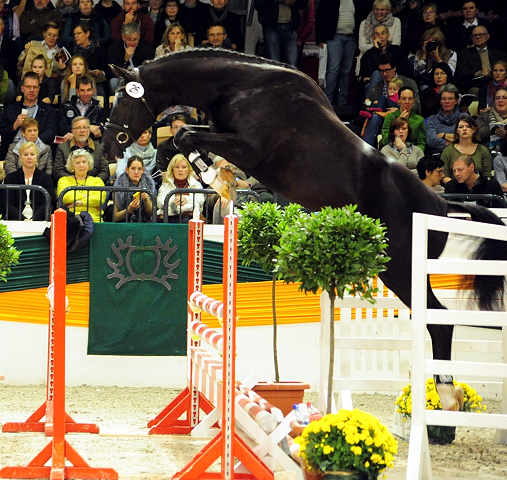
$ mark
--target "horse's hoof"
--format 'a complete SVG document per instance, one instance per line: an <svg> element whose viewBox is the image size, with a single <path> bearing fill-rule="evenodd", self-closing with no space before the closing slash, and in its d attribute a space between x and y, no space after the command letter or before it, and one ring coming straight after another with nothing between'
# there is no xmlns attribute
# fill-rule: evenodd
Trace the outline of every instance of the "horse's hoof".
<svg viewBox="0 0 507 480"><path fill-rule="evenodd" d="M436 383L436 389L440 399L440 402L442 406L442 410L451 411L456 411L463 410L464 402L464 394L463 390L460 386L456 387L452 384L444 383Z"/></svg>

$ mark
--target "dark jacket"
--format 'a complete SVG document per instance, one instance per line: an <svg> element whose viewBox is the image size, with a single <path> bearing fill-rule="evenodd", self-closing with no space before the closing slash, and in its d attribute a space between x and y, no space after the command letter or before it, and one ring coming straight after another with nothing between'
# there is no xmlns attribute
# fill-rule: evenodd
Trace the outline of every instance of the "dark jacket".
<svg viewBox="0 0 507 480"><path fill-rule="evenodd" d="M181 153L178 149L174 146L173 137L170 137L159 144L157 148L157 152L156 163L157 169L163 172L166 172L170 161L175 155Z"/></svg>
<svg viewBox="0 0 507 480"><path fill-rule="evenodd" d="M18 81L17 68L17 64L18 58L22 50L17 43L9 39L4 37L2 43L0 50L0 63L5 70L6 70L10 80L16 85Z"/></svg>
<svg viewBox="0 0 507 480"><path fill-rule="evenodd" d="M7 152L8 147L12 142L17 132L13 127L15 121L21 113L23 106L23 102L19 101L11 104L6 107L0 123L0 134L2 139L0 149L0 159L4 159ZM57 116L55 111L51 105L46 104L39 100L38 103L38 109L35 118L39 124L39 137L46 145L51 145L57 132Z"/></svg>
<svg viewBox="0 0 507 480"><path fill-rule="evenodd" d="M141 40L148 42L153 45L154 39L154 25L152 20L150 16L139 11L138 10L136 21L140 26L141 30ZM117 17L112 20L111 25L111 29L113 42L116 41L121 40L121 30L124 23L125 16L125 12L123 10Z"/></svg>
<svg viewBox="0 0 507 480"><path fill-rule="evenodd" d="M208 22L208 10L209 6L198 0L194 8L189 8L183 3L180 4L178 15L178 20L186 31L186 33L194 36L194 46L199 46L206 37L206 30L210 22Z"/></svg>
<svg viewBox="0 0 507 480"><path fill-rule="evenodd" d="M385 54L392 56L396 64L398 74L406 76L409 75L408 62L408 58L407 53L404 48L393 44L389 43L384 53L380 49L373 47L365 52L360 61L360 71L359 75L362 77L370 77L378 68L378 61L381 56Z"/></svg>
<svg viewBox="0 0 507 480"><path fill-rule="evenodd" d="M68 49L70 49L74 42L74 28L81 23L87 23L90 27L91 32L98 41L100 46L107 48L111 43L113 39L112 38L111 29L104 19L97 14L92 12L92 14L88 17L84 17L79 10L66 20L62 35L62 39L65 43Z"/></svg>
<svg viewBox="0 0 507 480"><path fill-rule="evenodd" d="M452 179L445 184L445 193L476 194L492 194L497 195L501 198L494 200L492 206L498 208L504 208L506 205L501 187L497 180L491 177L485 177L479 172L479 177L477 182L471 190L463 183L459 183L456 179ZM477 203L486 207L490 206L488 201L478 201Z"/></svg>
<svg viewBox="0 0 507 480"><path fill-rule="evenodd" d="M479 53L476 47L472 47L457 52L457 63L455 77L457 83L460 89L467 89L469 82L475 78L474 73L482 69L482 65ZM488 46L487 50L491 67L500 60L507 60L507 56L502 50L493 49ZM486 79L485 81L486 85L492 79Z"/></svg>
<svg viewBox="0 0 507 480"><path fill-rule="evenodd" d="M258 17L259 21L263 27L276 28L278 23L279 7L279 2L273 2L273 0L255 0L254 4L255 8L258 12ZM290 22L293 30L297 32L300 20L299 10L303 9L307 6L308 0L296 0L290 7L292 13Z"/></svg>
<svg viewBox="0 0 507 480"><path fill-rule="evenodd" d="M67 102L60 106L58 117L58 135L63 136L71 131L72 127L72 122L74 118L82 115L77 107L78 96L73 96L69 102ZM107 117L107 111L100 107L98 100L92 98L91 103L93 104L85 111L85 117L89 119L91 124L101 127L101 132L103 132L103 125L105 124Z"/></svg>
<svg viewBox="0 0 507 480"><path fill-rule="evenodd" d="M208 12L208 20L209 24L219 21L224 27L227 34L226 40L230 39L231 43L236 45L238 51L244 51L244 38L241 26L241 20L239 16L228 9L227 5L220 11L215 10L212 6L209 7Z"/></svg>
<svg viewBox="0 0 507 480"><path fill-rule="evenodd" d="M329 40L333 39L336 33L336 29L338 22L340 4L340 0L320 0L315 17L315 26L316 44L325 43ZM371 3L354 0L355 12L354 16L355 20L355 37L357 38L361 21L367 17L371 10Z"/></svg>
<svg viewBox="0 0 507 480"><path fill-rule="evenodd" d="M9 214L9 218L13 220L17 220L24 207L24 203L25 195L23 190L10 190L8 194L8 206L10 207ZM51 176L36 168L32 180L32 185L38 185L46 189L51 196L50 212L52 212L55 199L55 190ZM32 192L30 194L34 220L45 220L45 198L43 194L39 192ZM25 185L25 179L23 169L19 169L7 175L4 180L4 184ZM2 211L4 208L6 191L2 191ZM22 199L20 206L20 194ZM11 218L11 215L15 216L17 218Z"/></svg>
<svg viewBox="0 0 507 480"><path fill-rule="evenodd" d="M113 42L108 50L108 63L127 69L130 68L130 62L126 62L124 57L125 55L125 45L122 39ZM154 47L148 42L141 40L138 45L132 58L133 63L135 67L139 66L146 60L154 59ZM107 78L112 78L115 76L109 68L105 71Z"/></svg>

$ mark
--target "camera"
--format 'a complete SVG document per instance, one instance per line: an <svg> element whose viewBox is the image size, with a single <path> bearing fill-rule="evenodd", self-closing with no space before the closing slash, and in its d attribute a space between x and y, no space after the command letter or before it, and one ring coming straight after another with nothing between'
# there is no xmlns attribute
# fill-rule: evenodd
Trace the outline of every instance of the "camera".
<svg viewBox="0 0 507 480"><path fill-rule="evenodd" d="M439 42L437 41L430 41L426 43L426 47L425 47L427 52L434 51L438 48L439 44Z"/></svg>

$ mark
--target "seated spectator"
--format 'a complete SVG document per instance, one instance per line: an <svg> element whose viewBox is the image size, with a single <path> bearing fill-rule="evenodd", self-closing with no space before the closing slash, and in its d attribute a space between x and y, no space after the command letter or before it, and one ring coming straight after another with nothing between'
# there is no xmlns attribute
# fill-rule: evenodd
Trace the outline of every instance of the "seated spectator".
<svg viewBox="0 0 507 480"><path fill-rule="evenodd" d="M94 6L95 13L105 20L108 25L111 25L112 20L118 16L122 11L122 7L114 0L101 0Z"/></svg>
<svg viewBox="0 0 507 480"><path fill-rule="evenodd" d="M387 110L395 111L398 107L399 95L399 91L403 86L403 82L400 78L394 77L389 81L388 86L388 96L381 95L378 100L373 102L367 98L364 103L369 107L369 110L376 111L380 110L385 112ZM371 118L371 113L369 116L365 115L367 118Z"/></svg>
<svg viewBox="0 0 507 480"><path fill-rule="evenodd" d="M407 118L399 117L393 120L389 128L388 139L388 144L381 149L381 152L395 160L411 170L412 172L417 173L416 167L418 162L424 155L423 151L415 145L412 145L408 140L412 133L410 124Z"/></svg>
<svg viewBox="0 0 507 480"><path fill-rule="evenodd" d="M112 37L111 30L105 20L93 11L93 4L92 0L78 0L78 11L72 15L66 20L62 35L63 40L70 49L74 41L74 30L77 25L89 25L89 31L94 39L96 39L101 47L107 48L112 43Z"/></svg>
<svg viewBox="0 0 507 480"><path fill-rule="evenodd" d="M448 64L442 62L435 65L428 83L428 87L421 91L420 95L421 107L421 113L424 118L426 118L437 113L439 108L439 92L442 87L447 84L453 84L454 79L453 78L452 72Z"/></svg>
<svg viewBox="0 0 507 480"><path fill-rule="evenodd" d="M487 177L476 168L473 157L465 154L460 154L452 160L452 170L454 175L454 179L448 181L445 185L445 193L480 194L494 194L501 198L491 203L485 200L476 202L480 205L503 208L507 206L503 196L503 192L501 187L497 180L491 177Z"/></svg>
<svg viewBox="0 0 507 480"><path fill-rule="evenodd" d="M167 0L164 5L162 9L162 13L159 15L154 27L154 45L163 45L168 42L164 42L163 39L164 34L169 26L173 23L178 22L179 14L178 16L179 8L179 4L178 0ZM185 40L188 44L186 37Z"/></svg>
<svg viewBox="0 0 507 480"><path fill-rule="evenodd" d="M458 52L473 46L474 44L472 35L475 27L480 26L486 26L487 22L483 19L478 17L479 10L475 0L465 0L462 6L462 11L460 16L454 17L447 21L447 25L449 44L452 49Z"/></svg>
<svg viewBox="0 0 507 480"><path fill-rule="evenodd" d="M444 174L444 162L441 160L439 155L426 155L420 159L417 165L417 172L419 177L425 185L437 193L441 193L445 191L442 185L442 181Z"/></svg>
<svg viewBox="0 0 507 480"><path fill-rule="evenodd" d="M175 135L181 127L189 123L189 118L181 114L176 114L170 117L170 123L172 134L172 136L162 142L157 146L156 167L160 172L165 173L172 158L180 152L175 145L173 140Z"/></svg>
<svg viewBox="0 0 507 480"><path fill-rule="evenodd" d="M472 93L477 93L478 89L491 81L492 75L491 66L496 64L499 60L507 60L505 52L488 47L488 41L490 37L486 26L478 26L473 29L472 37L473 47L458 51L458 57L455 77L459 87L462 92L467 92L472 88L477 89Z"/></svg>
<svg viewBox="0 0 507 480"><path fill-rule="evenodd" d="M493 79L486 85L481 86L478 93L479 106L478 107L479 113L482 114L490 110L493 106L496 92L500 89L507 89L507 61L501 60L494 64L492 72Z"/></svg>
<svg viewBox="0 0 507 480"><path fill-rule="evenodd" d="M151 143L152 129L151 126L149 129L145 130L137 140L137 141L127 148L123 157L117 161L116 176L118 177L126 171L128 159L132 157L140 158L143 162L144 168L147 175L151 175L154 173L156 165L157 152Z"/></svg>
<svg viewBox="0 0 507 480"><path fill-rule="evenodd" d="M495 178L501 186L503 192L507 194L507 141L501 150L499 155L495 156L493 162L493 166L494 174Z"/></svg>
<svg viewBox="0 0 507 480"><path fill-rule="evenodd" d="M74 29L74 42L72 48L73 56L80 55L85 59L90 74L97 89L97 94L108 99L108 89L107 78L105 73L108 68L107 63L107 51L99 45L97 39L91 35L90 26L86 24L78 24Z"/></svg>
<svg viewBox="0 0 507 480"><path fill-rule="evenodd" d="M37 148L38 152L37 163L37 168L43 171L50 176L52 172L53 160L51 148L39 139L39 126L37 120L33 118L26 118L23 122L20 129L22 135L20 140L12 143L9 147L5 159L4 168L6 175L14 172L21 167L20 150L21 146L27 142L33 143Z"/></svg>
<svg viewBox="0 0 507 480"><path fill-rule="evenodd" d="M141 11L139 11L139 5L138 0L124 0L122 6L122 12L112 20L111 27L113 42L121 40L124 35L123 28L129 24L134 24L138 25L139 38L144 42L147 42L153 49L154 35L154 25L149 15L145 14ZM131 30L129 34L130 36L133 31Z"/></svg>
<svg viewBox="0 0 507 480"><path fill-rule="evenodd" d="M57 24L59 28L62 28L63 20L61 13L57 10L49 8L47 7L51 0L34 0L34 9L32 10L25 9L20 17L20 31L24 42L33 40L43 35L44 28L49 22L53 22Z"/></svg>
<svg viewBox="0 0 507 480"><path fill-rule="evenodd" d="M57 186L57 196L59 197L63 190L72 186L89 186L104 187L104 182L101 178L93 176L94 160L92 156L87 150L77 148L70 153L67 159L65 167L70 174L59 178ZM78 214L82 211L88 211L92 217L94 222L101 222L101 207L105 199L105 192L98 191L78 190L70 190L63 197L63 203L73 214Z"/></svg>
<svg viewBox="0 0 507 480"><path fill-rule="evenodd" d="M163 219L163 209L166 196L168 192L177 188L203 188L201 184L197 180L188 160L181 154L177 154L171 160L167 168L167 173L159 190L157 198L157 203L158 209L157 214L159 219ZM200 209L204 203L204 194L183 195L178 194L171 197L168 204L168 209L169 223L187 223L193 215L193 210L197 204Z"/></svg>
<svg viewBox="0 0 507 480"><path fill-rule="evenodd" d="M2 141L0 148L0 158L5 159L8 147L12 142L21 138L19 129L23 122L27 118L35 118L39 124L39 136L41 141L49 145L53 142L56 132L57 117L55 112L51 105L43 103L38 97L40 88L38 75L34 72L27 72L24 77L21 88L23 96L22 100L12 103L5 108L4 113L0 121L0 133Z"/></svg>
<svg viewBox="0 0 507 480"><path fill-rule="evenodd" d="M115 222L149 222L152 218L153 206L151 198L146 192L115 192L114 207L115 205L114 218ZM155 184L150 175L145 172L143 159L132 155L127 161L125 170L116 180L114 185L124 187L139 187L147 190L156 195L156 189Z"/></svg>
<svg viewBox="0 0 507 480"><path fill-rule="evenodd" d="M186 35L184 30L182 26L177 22L172 22L167 28L163 35L161 43L156 49L155 54L156 58L171 52L186 50L191 48L186 41Z"/></svg>
<svg viewBox="0 0 507 480"><path fill-rule="evenodd" d="M9 78L7 71L0 65L0 104L4 105L8 105L12 103L15 99L15 87L13 83Z"/></svg>
<svg viewBox="0 0 507 480"><path fill-rule="evenodd" d="M75 13L79 11L78 5L78 0L57 0L55 6L56 10L60 12L62 16L64 22Z"/></svg>
<svg viewBox="0 0 507 480"><path fill-rule="evenodd" d="M79 117L86 117L90 123L90 135L93 140L100 141L103 133L104 125L107 119L107 111L101 107L98 100L94 98L95 92L93 80L89 77L84 75L78 78L76 82L77 95L73 96L70 101L62 104L59 109L58 122L58 134L64 138L64 142L73 139L72 123L74 118Z"/></svg>
<svg viewBox="0 0 507 480"><path fill-rule="evenodd" d="M473 117L469 116L465 116L460 118L455 127L453 143L443 149L441 158L444 162L444 183L449 182L452 178L452 163L454 159L460 155L467 155L473 158L475 169L486 177L490 177L492 169L492 162L489 150L484 146L480 144L480 140L477 123Z"/></svg>
<svg viewBox="0 0 507 480"><path fill-rule="evenodd" d="M69 61L61 85L61 97L60 99L61 103L69 102L71 98L77 94L76 87L78 78L82 76L86 76L90 78L93 78L89 70L86 60L80 55L74 55ZM94 90L96 87L94 84Z"/></svg>
<svg viewBox="0 0 507 480"><path fill-rule="evenodd" d="M17 66L18 75L22 77L26 72L31 71L32 60L39 55L42 54L50 61L47 65L47 75L54 81L65 68L65 64L61 62L59 63L54 59L54 55L58 53L61 47L57 43L59 36L59 27L55 22L51 22L45 25L43 35L43 41L37 41L26 42L23 52L19 55Z"/></svg>
<svg viewBox="0 0 507 480"><path fill-rule="evenodd" d="M207 38L200 47L203 48L217 48L230 49L230 42L227 41L228 39L226 30L224 26L218 23L213 23L207 28L206 33Z"/></svg>
<svg viewBox="0 0 507 480"><path fill-rule="evenodd" d="M433 28L425 31L421 39L422 50L417 50L414 61L414 77L419 85L430 85L432 73L437 65L447 64L453 75L456 69L457 53L445 47L445 37L441 30L437 28Z"/></svg>
<svg viewBox="0 0 507 480"><path fill-rule="evenodd" d="M440 106L438 113L429 117L426 126L426 154L429 155L442 152L445 147L453 143L455 127L459 118L467 115L459 111L459 90L452 84L446 84L441 87L438 94Z"/></svg>
<svg viewBox="0 0 507 480"><path fill-rule="evenodd" d="M481 143L492 151L499 151L505 143L507 131L507 89L499 89L495 94L494 104L491 110L485 112L478 116L477 119L478 131Z"/></svg>
<svg viewBox="0 0 507 480"><path fill-rule="evenodd" d="M226 48L243 52L244 46L243 35L240 17L229 9L228 0L210 0L209 15L206 23L209 25L218 23L223 26L227 34L225 49Z"/></svg>
<svg viewBox="0 0 507 480"><path fill-rule="evenodd" d="M406 51L398 45L393 45L389 40L389 31L385 25L378 25L373 30L373 42L374 46L370 49L362 56L359 74L366 86L366 97L376 83L383 80L378 70L379 59L384 55L389 54L394 61L397 67L396 72L402 75L408 75L408 64Z"/></svg>
<svg viewBox="0 0 507 480"><path fill-rule="evenodd" d="M393 16L391 12L391 4L389 0L375 0L373 4L373 9L368 15L366 19L361 22L359 29L359 53L357 70L359 70L360 61L365 52L373 47L373 29L380 24L386 26L389 31L389 37L392 44L400 46L401 42L401 23L400 19ZM360 72L356 71L357 75Z"/></svg>
<svg viewBox="0 0 507 480"><path fill-rule="evenodd" d="M52 211L52 205L54 201L54 187L51 177L37 166L37 161L39 154L37 146L32 142L25 142L19 148L20 167L6 176L4 182L5 184L24 185L38 185L46 189L50 195L51 199L50 211ZM28 190L13 190L8 192L8 210L6 219L11 220L17 220L32 221L45 220L46 203L44 195L40 192Z"/></svg>
<svg viewBox="0 0 507 480"><path fill-rule="evenodd" d="M446 35L446 25L438 16L438 6L434 3L427 3L423 5L421 12L422 18L418 21L411 25L406 34L402 35L402 41L401 45L409 52L415 54L420 47L421 43L421 39L426 30L438 28Z"/></svg>
<svg viewBox="0 0 507 480"><path fill-rule="evenodd" d="M131 23L125 23L121 28L121 39L113 42L108 50L108 63L127 69L140 66L146 60L154 59L154 49L151 43L141 39L141 28L136 22ZM107 73L109 79L110 93L115 92L120 80L114 77L110 69ZM148 16L147 18L151 23L151 20ZM136 4L138 0L133 0Z"/></svg>
<svg viewBox="0 0 507 480"><path fill-rule="evenodd" d="M9 78L13 83L15 85L18 81L17 65L18 57L21 53L21 49L16 42L9 38L5 29L4 19L0 16L0 37L2 40L0 43L0 66L6 71ZM5 5L0 2L0 8Z"/></svg>
<svg viewBox="0 0 507 480"><path fill-rule="evenodd" d="M67 169L67 159L71 153L77 150L83 150L89 153L93 161L90 172L93 177L98 177L105 183L109 177L109 166L107 160L102 156L100 144L94 141L90 138L90 122L88 118L80 116L73 119L72 124L73 138L66 142L59 144L53 164L53 177L56 183L62 177L70 175L72 172Z"/></svg>
<svg viewBox="0 0 507 480"><path fill-rule="evenodd" d="M42 53L33 59L32 64L32 71L38 74L40 88L39 97L43 102L51 105L57 93L54 82L46 75L48 63L47 59ZM22 97L21 86L21 81L16 89L16 101L20 101Z"/></svg>

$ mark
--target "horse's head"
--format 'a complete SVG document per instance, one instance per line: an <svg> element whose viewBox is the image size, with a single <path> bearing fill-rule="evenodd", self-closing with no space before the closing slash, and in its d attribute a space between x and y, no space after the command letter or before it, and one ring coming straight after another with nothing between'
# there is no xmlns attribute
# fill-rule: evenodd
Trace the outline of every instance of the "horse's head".
<svg viewBox="0 0 507 480"><path fill-rule="evenodd" d="M148 104L144 97L144 89L141 83L138 70L136 69L126 70L111 64L110 67L117 77L122 79L121 86L117 89L112 109L110 115L110 119L105 125L104 144L104 153L107 159L111 162L118 158L122 157L126 148L138 139L144 131L152 125L156 120L156 114Z"/></svg>

